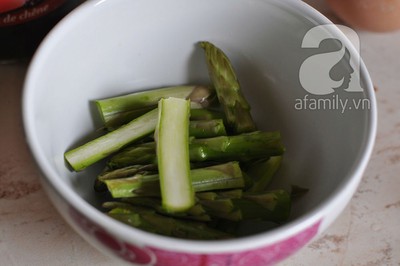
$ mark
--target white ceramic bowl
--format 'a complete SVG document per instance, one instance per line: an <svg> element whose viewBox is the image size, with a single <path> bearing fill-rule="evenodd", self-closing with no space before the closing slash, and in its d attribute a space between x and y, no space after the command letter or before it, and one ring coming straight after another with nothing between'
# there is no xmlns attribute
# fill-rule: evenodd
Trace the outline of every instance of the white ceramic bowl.
<svg viewBox="0 0 400 266"><path fill-rule="evenodd" d="M301 1L287 0L162 0L96 0L87 2L68 16L50 33L35 55L28 72L23 95L23 116L27 139L37 163L43 174L43 184L56 207L72 227L93 245L106 253L139 265L254 265L270 265L292 254L329 226L350 200L361 178L371 153L376 131L376 109L373 88L368 74L363 64L353 72L360 77L363 90L358 92L339 91L333 94L316 96L309 93L300 81L300 69L304 62L315 54L315 49L301 47L306 32L315 26L330 23L326 18ZM138 230L111 219L98 210L98 200L92 188L93 180L100 169L98 165L79 173L70 172L64 164L63 153L80 140L87 137L97 126L90 104L91 100L139 90L186 83L209 83L203 53L196 43L202 40L211 41L225 51L234 65L245 94L252 106L255 119L260 128L267 130L281 130L287 150L282 167L277 178L277 186L288 188L291 183L310 188L309 193L295 203L290 221L276 229L237 239L220 241L193 241L169 238ZM333 105L336 96L343 100L368 102L368 106L343 111ZM311 110L311 105L295 106L299 101L309 104L312 99L329 99L332 104L331 110ZM317 54L327 54L340 50L340 46L331 43L321 50ZM333 38L344 38L338 29L328 29ZM350 72L345 63L339 62L334 69ZM353 53L354 49L345 38L342 43ZM321 74L301 77L317 81Z"/></svg>

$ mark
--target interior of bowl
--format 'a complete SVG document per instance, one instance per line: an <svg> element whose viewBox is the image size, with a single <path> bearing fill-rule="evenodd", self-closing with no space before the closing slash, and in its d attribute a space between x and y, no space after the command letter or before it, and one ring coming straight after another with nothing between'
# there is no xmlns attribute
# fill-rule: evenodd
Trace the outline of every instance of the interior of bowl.
<svg viewBox="0 0 400 266"><path fill-rule="evenodd" d="M25 94L26 108L25 117L28 135L35 154L40 153L44 159L39 161L40 167L52 170L53 175L47 176L51 183L62 183L66 190L71 190L97 208L100 202L93 189L94 180L103 166L99 163L82 172L74 173L66 167L63 156L65 151L93 137L93 133L100 125L91 100L142 90L180 84L210 84L203 53L197 42L207 40L219 46L229 57L236 71L244 93L251 104L254 117L259 128L265 130L280 130L287 150L273 186L289 189L292 184L309 188L309 192L295 203L291 219L294 220L316 208L350 179L367 142L370 114L366 107L344 111L339 108L313 110L305 108L299 109L294 105L307 94L299 80L299 69L304 61L313 54L340 49L340 44L328 41L318 49L303 49L301 45L305 33L319 22L302 14L291 6L291 1L244 1L216 1L208 0L198 1L176 0L172 1L127 0L123 1L92 1L69 17L50 34L35 57L30 72ZM350 94L341 90L329 96L332 101L335 94L342 99L365 99L369 96L363 92ZM346 69L346 62L341 61L335 66L339 69Z"/></svg>

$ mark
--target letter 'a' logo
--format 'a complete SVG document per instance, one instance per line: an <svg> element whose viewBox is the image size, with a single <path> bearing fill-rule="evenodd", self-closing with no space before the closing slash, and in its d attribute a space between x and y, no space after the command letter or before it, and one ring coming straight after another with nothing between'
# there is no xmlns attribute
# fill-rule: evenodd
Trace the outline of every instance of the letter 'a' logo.
<svg viewBox="0 0 400 266"><path fill-rule="evenodd" d="M315 54L305 59L300 67L299 74L299 79L302 86L305 90L311 94L318 95L327 95L335 92L335 88L343 87L346 92L362 92L363 90L360 84L360 71L359 40L358 36L355 31L348 27L340 25L326 24L328 25L321 25L311 28L304 36L301 48L319 48L322 41L329 39L335 39L341 42L341 48L336 51ZM334 80L330 77L330 72L334 66L340 62L344 57L346 53L349 53L349 64L352 70L345 74L342 79L338 81ZM353 43L353 47L346 47L347 41L345 35L333 34L338 27L349 36Z"/></svg>

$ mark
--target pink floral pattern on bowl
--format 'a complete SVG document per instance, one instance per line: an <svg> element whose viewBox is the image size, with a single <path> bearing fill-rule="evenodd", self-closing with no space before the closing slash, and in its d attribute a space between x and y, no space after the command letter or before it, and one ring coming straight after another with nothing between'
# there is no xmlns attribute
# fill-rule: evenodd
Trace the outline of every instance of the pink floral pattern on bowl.
<svg viewBox="0 0 400 266"><path fill-rule="evenodd" d="M154 248L150 248L156 256L157 260L156 266L205 266L209 265L216 266L264 266L273 265L294 253L312 239L317 233L321 221L318 222L307 228L301 232L291 237L280 242L256 249L242 252L221 254L201 255L182 253L166 251Z"/></svg>
<svg viewBox="0 0 400 266"><path fill-rule="evenodd" d="M293 236L282 241L260 248L252 250L234 253L214 254L194 254L170 251L148 246L149 247L142 247L119 240L110 234L104 229L88 219L70 206L70 213L73 220L81 229L108 249L124 260L137 265L158 266L250 266L264 266L273 265L293 254L311 240L317 234L321 220L317 222Z"/></svg>

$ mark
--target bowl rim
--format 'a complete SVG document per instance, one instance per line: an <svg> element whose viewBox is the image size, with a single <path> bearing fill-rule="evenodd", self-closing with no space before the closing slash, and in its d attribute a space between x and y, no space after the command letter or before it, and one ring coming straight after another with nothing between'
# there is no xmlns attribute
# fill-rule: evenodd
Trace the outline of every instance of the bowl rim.
<svg viewBox="0 0 400 266"><path fill-rule="evenodd" d="M377 111L375 95L371 78L362 59L360 61L360 76L365 83L365 94L372 104L368 115L365 144L361 147L349 173L328 198L321 202L309 212L270 231L258 234L235 239L212 241L186 240L162 236L140 230L121 223L105 215L88 203L69 187L64 187L61 180L46 159L34 131L34 120L30 111L33 107L31 96L34 92L36 75L40 75L37 70L44 63L40 60L48 53L46 47L51 45L54 40L59 37L62 30L74 24L70 18L85 16L92 11L92 8L108 0L94 0L86 2L69 14L48 35L37 50L29 66L23 87L22 102L22 114L24 130L27 142L34 159L42 174L42 178L54 189L61 198L74 208L87 216L92 221L99 225L108 232L112 233L125 240L130 239L136 240L143 245L180 252L203 253L213 254L220 253L229 253L259 248L286 239L307 228L324 218L325 213L339 202L339 196L348 193L352 194L354 189L359 184L372 152L375 141L377 126ZM283 7L302 15L318 25L323 24L332 24L332 22L315 9L302 1L292 0L274 1ZM338 28L333 34L345 36ZM345 37L347 47L353 47L350 41Z"/></svg>

